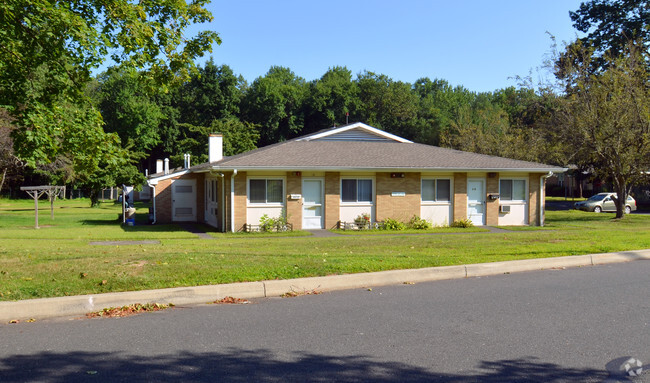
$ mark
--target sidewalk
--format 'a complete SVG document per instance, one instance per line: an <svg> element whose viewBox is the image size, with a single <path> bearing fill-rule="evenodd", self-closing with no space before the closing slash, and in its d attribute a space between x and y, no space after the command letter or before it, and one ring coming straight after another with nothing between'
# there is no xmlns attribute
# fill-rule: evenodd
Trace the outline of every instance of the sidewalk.
<svg viewBox="0 0 650 383"><path fill-rule="evenodd" d="M172 303L176 305L188 305L205 304L229 296L245 299L272 297L277 297L289 292L329 291L380 286L495 275L526 271L542 270L599 265L640 260L650 260L650 249L610 253L535 259L403 270L399 270L283 280L276 280L151 290L36 299L11 302L0 302L0 324L7 323L12 320L18 320L81 316L110 307L119 307L135 303Z"/></svg>

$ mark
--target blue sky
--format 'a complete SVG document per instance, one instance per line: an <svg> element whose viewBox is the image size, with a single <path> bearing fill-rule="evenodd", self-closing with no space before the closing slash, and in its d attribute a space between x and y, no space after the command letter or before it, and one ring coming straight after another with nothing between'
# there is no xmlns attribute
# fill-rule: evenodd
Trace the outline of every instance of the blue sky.
<svg viewBox="0 0 650 383"><path fill-rule="evenodd" d="M346 66L355 75L365 70L386 75L393 79L411 83L421 77L440 78L475 91L491 91L516 84L515 75L524 76L542 64L550 49L551 41L547 33L553 34L559 42L573 40L577 36L567 12L578 10L581 0L447 0L402 0L398 1L338 0L319 1L313 0L246 0L224 1L215 0L207 6L214 16L213 22L196 27L217 31L223 40L222 45L214 47L212 55L216 64L226 64L250 82L266 73L272 65L286 66L308 81L319 78L332 66Z"/></svg>

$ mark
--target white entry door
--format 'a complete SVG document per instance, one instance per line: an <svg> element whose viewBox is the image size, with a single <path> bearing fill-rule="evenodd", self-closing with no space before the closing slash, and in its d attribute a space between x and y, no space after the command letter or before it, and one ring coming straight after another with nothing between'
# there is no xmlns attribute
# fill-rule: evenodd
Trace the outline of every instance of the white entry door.
<svg viewBox="0 0 650 383"><path fill-rule="evenodd" d="M303 179L302 184L303 210L302 229L323 229L323 191L324 179Z"/></svg>
<svg viewBox="0 0 650 383"><path fill-rule="evenodd" d="M196 221L197 217L196 212L196 180L174 180L171 185L172 187L172 221Z"/></svg>
<svg viewBox="0 0 650 383"><path fill-rule="evenodd" d="M481 179L468 179L468 189L467 193L468 199L467 215L469 220L475 225L485 225L485 188L484 190L485 181Z"/></svg>

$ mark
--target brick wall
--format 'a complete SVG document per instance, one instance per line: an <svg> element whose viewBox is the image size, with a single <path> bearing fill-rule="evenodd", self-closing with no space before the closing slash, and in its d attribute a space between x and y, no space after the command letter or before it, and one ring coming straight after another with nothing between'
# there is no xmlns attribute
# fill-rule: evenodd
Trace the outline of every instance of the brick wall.
<svg viewBox="0 0 650 383"><path fill-rule="evenodd" d="M540 199L539 195L540 183L540 177L544 175L544 173L530 173L529 176L529 202L529 225L540 226Z"/></svg>
<svg viewBox="0 0 650 383"><path fill-rule="evenodd" d="M487 178L486 191L487 194L486 199L486 224L489 225L494 226L498 225L499 203L499 199L495 199L493 200L489 198L490 194L499 194L499 179L498 174L495 173L491 178L489 174Z"/></svg>
<svg viewBox="0 0 650 383"><path fill-rule="evenodd" d="M467 217L467 173L454 173L454 189L453 216L451 220L450 224L457 220L466 219Z"/></svg>
<svg viewBox="0 0 650 383"><path fill-rule="evenodd" d="M286 213L288 218L288 222L293 225L294 230L302 230L302 204L301 200L291 200L289 197L290 194L302 194L301 176L297 176L295 172L287 172L286 179L286 195L285 199L286 203Z"/></svg>
<svg viewBox="0 0 650 383"><path fill-rule="evenodd" d="M405 222L409 220L414 215L420 215L420 173L403 173L405 178L391 178L391 173L376 173L376 220L381 221L390 218ZM392 192L404 192L406 196L392 196Z"/></svg>
<svg viewBox="0 0 650 383"><path fill-rule="evenodd" d="M235 186L235 201L234 205L235 211L235 231L239 231L243 229L244 225L246 224L247 208L247 189L246 172L239 172L235 178L234 182Z"/></svg>
<svg viewBox="0 0 650 383"><path fill-rule="evenodd" d="M231 193L230 195L231 189L231 180L232 172L224 172L223 183L224 181L224 196L225 206L221 209L225 217L225 223L224 232L230 232L231 228Z"/></svg>
<svg viewBox="0 0 650 383"><path fill-rule="evenodd" d="M340 207L340 173L336 172L327 172L325 175L325 228L328 229L336 228L337 222L339 221Z"/></svg>
<svg viewBox="0 0 650 383"><path fill-rule="evenodd" d="M156 186L155 206L156 212L156 223L170 223L172 219L171 215L172 211L171 179L167 179L159 182Z"/></svg>
<svg viewBox="0 0 650 383"><path fill-rule="evenodd" d="M201 174L188 174L181 176L159 181L156 187L156 195L155 199L156 211L156 223L172 223L172 189L171 185L173 181L181 179L186 180L196 180L196 212L197 222L204 222L204 212L205 208L203 194L204 196L204 176Z"/></svg>

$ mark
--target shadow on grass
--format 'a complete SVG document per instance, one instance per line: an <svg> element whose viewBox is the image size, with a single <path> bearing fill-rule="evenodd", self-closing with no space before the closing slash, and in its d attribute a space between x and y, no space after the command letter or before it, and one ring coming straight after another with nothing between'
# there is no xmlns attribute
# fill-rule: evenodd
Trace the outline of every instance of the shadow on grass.
<svg viewBox="0 0 650 383"><path fill-rule="evenodd" d="M595 213L589 212L571 211L556 217L551 216L547 216L545 220L546 223L558 223L558 224L575 222L588 223L595 223L610 222L614 221L615 213Z"/></svg>
<svg viewBox="0 0 650 383"><path fill-rule="evenodd" d="M112 219L114 220L83 220L81 221L82 225L95 226L110 226L119 225L122 223L116 219Z"/></svg>
<svg viewBox="0 0 650 383"><path fill-rule="evenodd" d="M44 352L33 355L17 355L0 359L0 374L3 382L43 381L52 382L124 381L189 382L327 382L445 382L450 383L489 382L557 382L602 381L610 375L604 370L570 368L529 358L481 362L472 375L459 373L441 373L402 363L377 361L365 356L333 356L308 353L296 353L292 355L281 357L268 350L253 350L229 349L224 352L211 352L205 353L191 352L169 355L141 356L102 352L72 352L68 353ZM458 365L465 371L473 366Z"/></svg>
<svg viewBox="0 0 650 383"><path fill-rule="evenodd" d="M95 226L119 226L123 231L128 232L180 232L185 230L178 225L174 224L165 224L151 225L147 223L143 222L137 222L135 226L131 226L123 225L121 221L122 220L115 219L111 220L85 220L81 221L82 225Z"/></svg>

